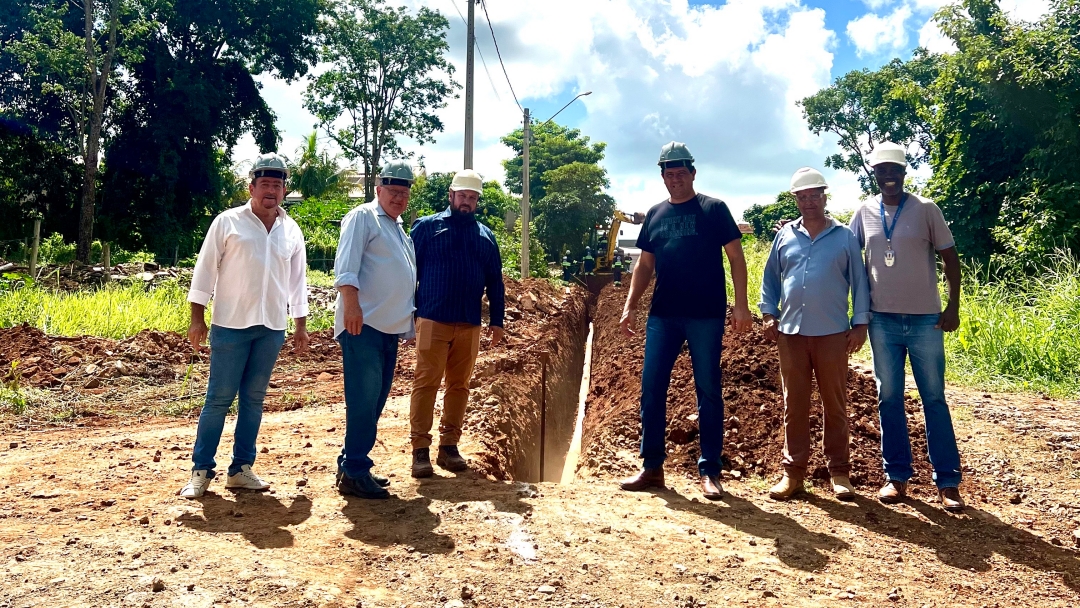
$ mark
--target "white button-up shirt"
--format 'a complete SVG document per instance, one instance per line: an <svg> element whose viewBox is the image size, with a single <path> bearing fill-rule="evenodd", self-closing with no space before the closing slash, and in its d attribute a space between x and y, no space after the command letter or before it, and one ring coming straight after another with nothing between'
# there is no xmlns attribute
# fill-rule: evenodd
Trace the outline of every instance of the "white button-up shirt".
<svg viewBox="0 0 1080 608"><path fill-rule="evenodd" d="M343 217L335 264L335 289L347 284L358 289L358 297L364 324L384 333L411 337L414 331L413 316L417 278L414 248L411 238L403 231L401 218L394 220L387 215L376 200L356 207ZM338 336L345 330L343 296L339 291L336 304L334 336Z"/></svg>
<svg viewBox="0 0 1080 608"><path fill-rule="evenodd" d="M279 206L278 216L269 232L252 210L250 199L247 204L224 211L213 220L200 250L194 270L188 301L205 306L213 297L212 324L234 330L260 325L276 330L286 330L288 316L295 318L307 317L309 310L306 277L306 255L304 239L299 226Z"/></svg>

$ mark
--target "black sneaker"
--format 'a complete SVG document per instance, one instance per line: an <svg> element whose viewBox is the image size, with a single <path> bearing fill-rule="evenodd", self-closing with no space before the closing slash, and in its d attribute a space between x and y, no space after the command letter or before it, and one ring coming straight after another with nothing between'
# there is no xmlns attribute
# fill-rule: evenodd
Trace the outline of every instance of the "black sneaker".
<svg viewBox="0 0 1080 608"><path fill-rule="evenodd" d="M371 476L378 485L385 488L390 486L390 482L389 478L385 477L372 473L370 473ZM335 486L340 485L342 476L344 475L343 471L339 469L336 474L335 481Z"/></svg>
<svg viewBox="0 0 1080 608"><path fill-rule="evenodd" d="M449 446L440 446L438 456L436 462L440 467L452 472L461 472L469 469L467 463L462 457L459 452L457 446L447 445Z"/></svg>
<svg viewBox="0 0 1080 608"><path fill-rule="evenodd" d="M429 448L418 448L413 451L413 460L411 470L412 477L417 478L425 478L433 476L433 468L430 461Z"/></svg>
<svg viewBox="0 0 1080 608"><path fill-rule="evenodd" d="M351 495L367 499L385 499L390 497L389 492L375 481L368 472L359 478L355 478L343 473L339 475L337 487L340 494L345 495Z"/></svg>

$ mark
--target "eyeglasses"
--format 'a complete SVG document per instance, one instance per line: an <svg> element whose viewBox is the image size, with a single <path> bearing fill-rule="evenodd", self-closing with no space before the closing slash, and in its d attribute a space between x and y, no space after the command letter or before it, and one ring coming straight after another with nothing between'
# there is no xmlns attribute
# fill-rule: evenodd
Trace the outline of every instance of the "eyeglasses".
<svg viewBox="0 0 1080 608"><path fill-rule="evenodd" d="M407 188L384 186L382 188L391 199L408 199L411 191Z"/></svg>

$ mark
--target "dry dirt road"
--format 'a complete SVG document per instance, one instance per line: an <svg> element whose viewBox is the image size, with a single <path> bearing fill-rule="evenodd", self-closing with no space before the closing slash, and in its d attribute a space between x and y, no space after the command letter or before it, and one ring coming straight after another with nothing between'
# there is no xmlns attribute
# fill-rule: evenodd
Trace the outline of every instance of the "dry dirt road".
<svg viewBox="0 0 1080 608"><path fill-rule="evenodd" d="M694 606L1077 606L1080 602L1080 558L1073 533L1080 525L1080 477L1074 460L1080 404L952 391L972 507L962 516L947 515L935 505L917 500L889 508L865 496L849 505L819 494L785 504L769 501L761 478L727 482L728 497L716 504L703 501L689 478L669 478L669 490L640 494L620 493L611 478L580 479L571 485L495 482L471 472L456 477L442 471L421 483L408 477L407 399L396 397L387 405L374 455L379 471L392 476L393 499L373 502L341 497L333 489L334 460L342 437L344 410L338 394L321 405L264 416L257 470L275 485L270 493L229 493L217 479L205 499L190 502L175 495L187 476L195 422L170 419L120 419L93 428L4 433L0 453L0 606L376 606L380 607L527 606L689 607ZM217 460L227 462L230 428ZM478 445L467 437L462 452L473 455Z"/></svg>

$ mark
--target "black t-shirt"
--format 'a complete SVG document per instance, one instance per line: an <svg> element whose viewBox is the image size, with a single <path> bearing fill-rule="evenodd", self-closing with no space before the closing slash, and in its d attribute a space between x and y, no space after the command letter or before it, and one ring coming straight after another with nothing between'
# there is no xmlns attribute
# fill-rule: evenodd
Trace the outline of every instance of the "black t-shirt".
<svg viewBox="0 0 1080 608"><path fill-rule="evenodd" d="M648 212L637 241L637 247L656 256L656 280L650 314L660 317L721 318L726 317L726 293L723 257L723 246L741 237L741 233L725 203L718 199L698 194L695 198L680 204L673 204L667 201L655 205Z"/></svg>

